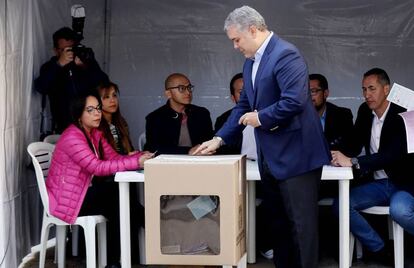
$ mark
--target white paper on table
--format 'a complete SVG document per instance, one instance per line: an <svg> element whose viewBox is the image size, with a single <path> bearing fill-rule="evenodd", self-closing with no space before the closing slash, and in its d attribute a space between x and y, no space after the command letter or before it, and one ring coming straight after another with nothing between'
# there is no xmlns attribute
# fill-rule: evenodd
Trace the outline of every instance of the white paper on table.
<svg viewBox="0 0 414 268"><path fill-rule="evenodd" d="M408 88L403 86L396 83L394 83L388 96L387 99L389 101L405 108L409 111L414 109L414 91Z"/></svg>
<svg viewBox="0 0 414 268"><path fill-rule="evenodd" d="M414 110L406 112L403 113L400 113L400 115L403 118L406 130L407 142L407 149L408 153L413 153L414 151Z"/></svg>

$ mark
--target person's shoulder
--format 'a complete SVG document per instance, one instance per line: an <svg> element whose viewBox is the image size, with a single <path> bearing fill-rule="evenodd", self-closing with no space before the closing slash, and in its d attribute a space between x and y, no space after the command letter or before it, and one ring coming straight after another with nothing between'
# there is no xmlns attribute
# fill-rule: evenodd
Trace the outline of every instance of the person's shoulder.
<svg viewBox="0 0 414 268"><path fill-rule="evenodd" d="M349 110L349 108L336 105L330 102L326 102L326 106L328 111L330 110L340 113L347 114L351 114L352 116L352 112L350 108Z"/></svg>
<svg viewBox="0 0 414 268"><path fill-rule="evenodd" d="M205 107L192 104L190 104L189 103L188 108L194 111L207 111L208 113L208 109Z"/></svg>
<svg viewBox="0 0 414 268"><path fill-rule="evenodd" d="M168 108L167 105L164 105L160 107L149 113L146 117L147 121L149 119L156 118L165 114L168 112Z"/></svg>
<svg viewBox="0 0 414 268"><path fill-rule="evenodd" d="M59 139L59 145L64 147L69 146L67 147L72 147L73 145L78 144L80 140L86 140L85 135L82 130L75 126L76 125L71 124L64 130Z"/></svg>
<svg viewBox="0 0 414 268"><path fill-rule="evenodd" d="M358 110L358 114L364 113L368 113L372 114L372 110L371 110L368 105L365 101L359 106Z"/></svg>
<svg viewBox="0 0 414 268"><path fill-rule="evenodd" d="M46 68L47 69L60 67L60 66L57 61L58 61L58 58L55 56L54 56L49 59L49 60L45 62L41 65L41 69L45 70L44 69Z"/></svg>
<svg viewBox="0 0 414 268"><path fill-rule="evenodd" d="M299 52L298 48L293 44L286 40L280 37L276 34L274 33L272 37L269 42L270 45L285 51Z"/></svg>
<svg viewBox="0 0 414 268"><path fill-rule="evenodd" d="M394 113L392 114L397 114L408 111L404 108L396 104L392 103L391 102L389 112Z"/></svg>
<svg viewBox="0 0 414 268"><path fill-rule="evenodd" d="M189 112L194 114L196 113L203 114L207 114L209 115L210 113L208 109L202 106L198 106L193 104L189 104L186 110L186 111L190 111Z"/></svg>
<svg viewBox="0 0 414 268"><path fill-rule="evenodd" d="M227 119L230 115L233 109L234 108L230 109L225 112L216 118L218 119L217 120L223 119Z"/></svg>

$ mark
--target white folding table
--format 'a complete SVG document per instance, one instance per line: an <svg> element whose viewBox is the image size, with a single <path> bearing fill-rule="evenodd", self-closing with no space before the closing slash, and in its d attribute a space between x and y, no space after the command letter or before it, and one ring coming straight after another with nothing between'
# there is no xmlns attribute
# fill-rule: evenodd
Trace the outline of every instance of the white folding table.
<svg viewBox="0 0 414 268"><path fill-rule="evenodd" d="M322 173L322 180L339 180L339 186L340 220L340 268L349 268L349 182L352 178L352 168L340 167L324 166ZM121 262L123 268L131 268L131 256L130 219L129 182L145 183L145 178L143 173L135 171L126 171L122 172L117 172L114 179L119 183L120 215ZM255 263L256 259L256 234L255 230L256 212L256 192L255 181L260 180L260 175L256 161L246 160L247 197L247 263ZM140 242L140 253L145 255L145 249L141 247L145 244Z"/></svg>

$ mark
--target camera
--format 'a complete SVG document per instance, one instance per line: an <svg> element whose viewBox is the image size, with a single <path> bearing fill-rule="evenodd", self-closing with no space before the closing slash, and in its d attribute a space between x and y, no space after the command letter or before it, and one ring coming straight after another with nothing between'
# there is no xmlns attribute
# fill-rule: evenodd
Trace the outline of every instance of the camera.
<svg viewBox="0 0 414 268"><path fill-rule="evenodd" d="M86 18L85 14L85 10L83 6L79 4L76 4L71 7L72 25L72 30L76 33L77 37L77 39L79 42L84 39L83 38L83 33L85 18ZM77 56L82 62L86 63L92 59L94 59L94 54L92 49L80 43L79 43L71 48L74 54L74 56Z"/></svg>
<svg viewBox="0 0 414 268"><path fill-rule="evenodd" d="M84 45L79 43L79 44L76 45L72 47L72 50L74 54L74 56L76 56L84 63L86 63L93 59L94 59L94 53L92 49L92 48L87 47Z"/></svg>

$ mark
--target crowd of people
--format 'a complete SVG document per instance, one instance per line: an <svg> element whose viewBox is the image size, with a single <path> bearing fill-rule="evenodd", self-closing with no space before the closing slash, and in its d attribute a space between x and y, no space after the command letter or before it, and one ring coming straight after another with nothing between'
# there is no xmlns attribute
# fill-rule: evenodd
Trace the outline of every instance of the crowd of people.
<svg viewBox="0 0 414 268"><path fill-rule="evenodd" d="M318 200L328 197L335 199L338 194L337 185L320 180L323 165L353 167L356 184L350 191L350 230L367 250L367 258L386 263L392 261L381 237L359 211L378 205L389 205L391 217L408 232L414 235L414 181L410 176L409 168L414 159L407 151L405 126L399 114L406 110L386 100L390 90L390 79L382 68L369 69L362 77L362 94L365 100L359 108L354 125L352 111L327 101L330 91L327 79L321 74L309 74L305 60L297 48L267 28L264 18L254 8L243 6L232 11L225 20L224 29L233 46L246 57L242 72L235 75L230 82L230 96L236 106L217 118L214 129L208 109L192 104L194 86L185 74L173 73L166 77L164 91L167 103L146 116L146 142L144 151L135 151L130 138L128 125L120 111L118 97L120 90L101 69L93 57L84 62L71 49L78 41L74 32L65 26L53 35L54 56L42 66L34 85L37 91L48 96L53 119L53 132L61 134L54 152L47 182L51 214L69 223L73 223L79 215L101 214L108 218L108 267L119 267L119 198L113 175L119 171L141 169L146 160L154 157L154 153L201 155L222 154L244 154L258 162L261 178L258 195L262 200L258 224L265 234L259 235L259 247L266 257L273 258L276 267L318 267L318 218ZM143 219L142 207L137 204L136 192L131 191L132 218L139 224ZM330 215L338 214L338 202L336 198Z"/></svg>

